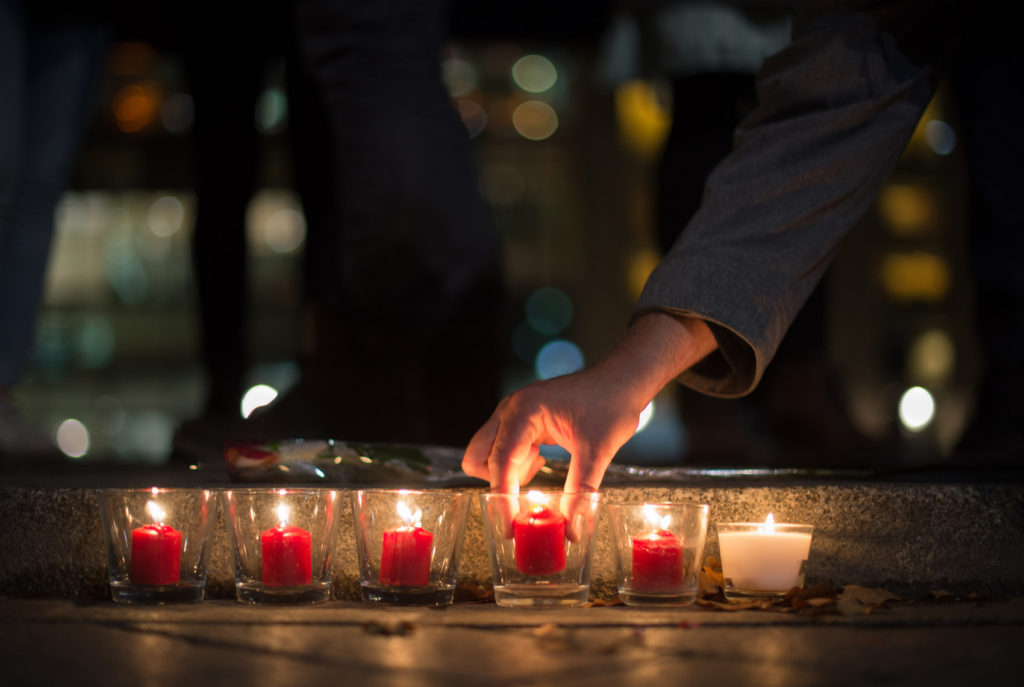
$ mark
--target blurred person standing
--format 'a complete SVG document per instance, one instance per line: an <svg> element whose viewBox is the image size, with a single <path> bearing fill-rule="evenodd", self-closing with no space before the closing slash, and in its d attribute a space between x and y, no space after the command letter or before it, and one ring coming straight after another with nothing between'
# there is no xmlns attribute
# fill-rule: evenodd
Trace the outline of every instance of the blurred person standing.
<svg viewBox="0 0 1024 687"><path fill-rule="evenodd" d="M104 13L97 5L57 0L0 0L0 456L25 457L54 451L51 441L28 424L15 407L13 389L25 372L31 357L36 318L42 301L46 270L53 235L55 207L66 187L83 134L90 118L108 38Z"/></svg>

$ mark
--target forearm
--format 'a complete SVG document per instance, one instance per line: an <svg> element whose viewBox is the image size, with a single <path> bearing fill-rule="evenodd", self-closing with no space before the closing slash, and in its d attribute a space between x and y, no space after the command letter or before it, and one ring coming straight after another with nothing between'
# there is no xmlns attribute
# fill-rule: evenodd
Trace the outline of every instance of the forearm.
<svg viewBox="0 0 1024 687"><path fill-rule="evenodd" d="M591 372L599 378L609 397L638 413L666 385L711 353L716 347L715 339L706 323L700 319L663 312L650 312L635 318L620 343L604 358L593 366Z"/></svg>

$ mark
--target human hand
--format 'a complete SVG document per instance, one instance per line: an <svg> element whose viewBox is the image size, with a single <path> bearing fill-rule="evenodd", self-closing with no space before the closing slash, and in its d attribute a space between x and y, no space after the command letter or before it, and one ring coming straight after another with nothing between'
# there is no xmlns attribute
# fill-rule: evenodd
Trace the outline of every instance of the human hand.
<svg viewBox="0 0 1024 687"><path fill-rule="evenodd" d="M701 320L664 313L650 313L637 319L618 346L605 358L588 370L531 384L505 397L490 418L471 439L463 459L463 470L469 475L489 481L493 492L516 493L520 485L527 484L545 463L539 452L541 444L557 444L571 453L570 465L564 489L567 495L597 491L607 468L616 452L634 433L642 409L667 382L715 349L715 342L710 330Z"/></svg>

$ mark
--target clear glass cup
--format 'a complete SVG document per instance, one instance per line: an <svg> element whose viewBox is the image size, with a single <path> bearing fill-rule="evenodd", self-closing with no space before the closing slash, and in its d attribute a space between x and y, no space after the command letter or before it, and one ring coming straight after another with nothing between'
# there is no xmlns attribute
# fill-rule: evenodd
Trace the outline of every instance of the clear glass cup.
<svg viewBox="0 0 1024 687"><path fill-rule="evenodd" d="M812 538L813 529L812 525L766 522L762 523L717 523L716 528L718 535L725 596L729 598L768 597L784 596L791 588L803 586Z"/></svg>
<svg viewBox="0 0 1024 687"><path fill-rule="evenodd" d="M570 606L586 603L589 593L594 538L602 497L597 493L566 494L561 491L530 491L519 495L492 493L480 494L485 534L488 542L496 604L503 606Z"/></svg>
<svg viewBox="0 0 1024 687"><path fill-rule="evenodd" d="M225 491L224 496L230 537L235 555L235 579L236 597L239 602L252 604L271 603L322 603L330 598L333 553L338 529L340 500L338 491L330 489L263 488Z"/></svg>
<svg viewBox="0 0 1024 687"><path fill-rule="evenodd" d="M457 571L471 499L469 494L457 491L368 489L355 491L352 495L352 502L362 598L370 602L442 606L451 604L455 591Z"/></svg>
<svg viewBox="0 0 1024 687"><path fill-rule="evenodd" d="M696 601L707 531L709 508L707 504L678 503L618 503L607 505L606 509L610 522L618 565L617 585L620 599L628 605L687 605Z"/></svg>
<svg viewBox="0 0 1024 687"><path fill-rule="evenodd" d="M204 598L206 583L206 569L213 532L217 518L217 499L214 491L197 489L168 489L154 487L133 489L104 489L99 495L101 521L107 545L109 582L113 601L120 603L197 603Z"/></svg>

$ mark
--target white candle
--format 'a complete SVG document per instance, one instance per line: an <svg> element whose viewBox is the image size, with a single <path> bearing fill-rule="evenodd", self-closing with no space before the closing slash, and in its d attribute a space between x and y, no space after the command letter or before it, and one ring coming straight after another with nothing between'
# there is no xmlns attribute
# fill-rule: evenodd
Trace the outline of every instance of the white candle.
<svg viewBox="0 0 1024 687"><path fill-rule="evenodd" d="M810 525L775 524L771 513L764 523L721 523L717 525L723 573L728 585L739 591L771 593L784 593L793 587L802 584L802 567L808 556L812 537Z"/></svg>

